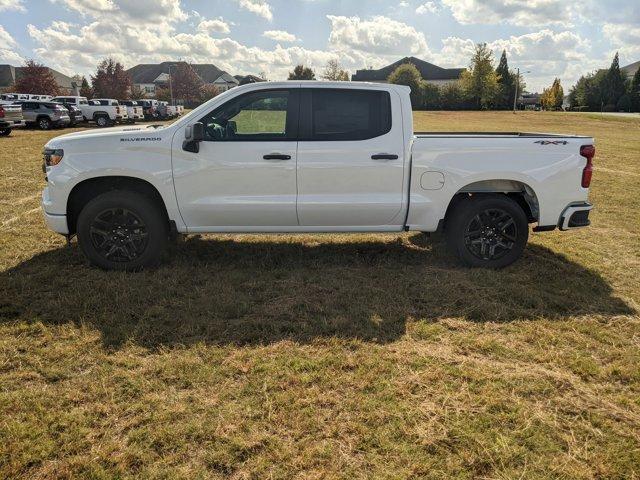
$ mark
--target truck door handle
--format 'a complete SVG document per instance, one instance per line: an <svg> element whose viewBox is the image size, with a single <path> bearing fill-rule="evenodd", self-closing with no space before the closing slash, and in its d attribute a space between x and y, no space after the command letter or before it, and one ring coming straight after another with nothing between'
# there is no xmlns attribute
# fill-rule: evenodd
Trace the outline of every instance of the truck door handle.
<svg viewBox="0 0 640 480"><path fill-rule="evenodd" d="M373 160L396 160L400 157L398 155L392 154L380 153L382 154L375 154L371 156L372 161Z"/></svg>
<svg viewBox="0 0 640 480"><path fill-rule="evenodd" d="M292 156L278 153L272 153L270 154L264 155L263 158L265 160L290 160Z"/></svg>

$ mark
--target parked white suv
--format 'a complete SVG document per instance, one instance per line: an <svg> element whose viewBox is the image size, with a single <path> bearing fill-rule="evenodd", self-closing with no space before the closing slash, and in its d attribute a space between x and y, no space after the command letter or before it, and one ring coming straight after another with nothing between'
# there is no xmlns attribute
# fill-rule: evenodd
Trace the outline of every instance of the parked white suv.
<svg viewBox="0 0 640 480"><path fill-rule="evenodd" d="M240 232L445 232L450 247L465 265L500 269L512 263L521 256L529 237L529 224L537 224L533 231L564 230L587 226L592 205L588 201L595 149L592 137L530 133L414 133L409 88L395 85L336 82L290 82L253 83L223 93L168 126L125 127L105 132L80 132L52 139L45 146L44 165L48 181L41 200L48 227L64 235L77 234L80 246L92 263L108 269L135 270L158 262L171 233Z"/></svg>

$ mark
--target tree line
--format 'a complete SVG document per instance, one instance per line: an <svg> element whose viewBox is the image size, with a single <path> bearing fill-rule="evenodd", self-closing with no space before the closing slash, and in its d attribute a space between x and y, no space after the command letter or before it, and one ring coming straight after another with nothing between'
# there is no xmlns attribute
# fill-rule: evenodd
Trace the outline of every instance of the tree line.
<svg viewBox="0 0 640 480"><path fill-rule="evenodd" d="M588 111L615 111L640 112L640 68L630 81L621 70L619 64L619 56L617 52L609 69L599 71L582 76L571 90L569 96L569 102L572 109Z"/></svg>
<svg viewBox="0 0 640 480"><path fill-rule="evenodd" d="M413 109L434 110L447 110L490 109L503 110L513 108L516 95L525 91L526 85L521 75L509 68L506 50L495 67L493 53L485 43L476 45L468 68L463 71L458 81L439 86L424 80L416 66L410 63L400 65L388 78L388 82L410 86ZM619 67L619 57L617 52L609 69L595 72L581 77L571 89L568 99L571 108L575 110L600 111L640 111L640 68L629 81ZM133 85L130 77L121 63L109 57L101 61L89 81L86 77L74 77L80 87L80 95L89 98L114 98L122 100L144 98L147 94ZM177 62L170 72L171 93L168 85L156 88L155 99L170 101L172 96L189 106L195 106L221 93L215 86L203 82L191 65L185 62ZM28 60L15 84L8 89L19 93L37 93L56 96L61 93L51 70L33 60ZM540 97L542 107L549 110L561 110L564 100L564 91L559 78L555 78L551 86L544 89ZM342 67L336 58L328 61L320 77L325 80L349 81L349 72ZM289 73L288 80L316 80L315 70L303 65L298 65Z"/></svg>

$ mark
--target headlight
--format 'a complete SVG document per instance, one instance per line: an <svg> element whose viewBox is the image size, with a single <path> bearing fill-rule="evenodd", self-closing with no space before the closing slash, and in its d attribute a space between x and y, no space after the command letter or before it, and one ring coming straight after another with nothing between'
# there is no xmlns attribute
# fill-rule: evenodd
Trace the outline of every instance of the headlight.
<svg viewBox="0 0 640 480"><path fill-rule="evenodd" d="M61 149L44 149L43 155L44 157L44 163L46 167L54 166L59 164L62 160L65 152Z"/></svg>

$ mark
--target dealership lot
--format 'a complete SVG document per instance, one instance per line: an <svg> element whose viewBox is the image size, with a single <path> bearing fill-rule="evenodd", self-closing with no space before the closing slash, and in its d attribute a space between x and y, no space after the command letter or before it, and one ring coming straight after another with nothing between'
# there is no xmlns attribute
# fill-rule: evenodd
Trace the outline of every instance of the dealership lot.
<svg viewBox="0 0 640 480"><path fill-rule="evenodd" d="M477 477L518 477L525 467L528 475L541 478L620 478L640 469L640 281L640 165L640 120L530 112L417 112L415 130L527 130L593 135L598 143L592 200L596 207L591 228L568 234L534 234L521 262L500 272L463 269L445 250L440 240L419 235L190 236L159 269L138 274L108 273L88 267L78 249L45 229L37 203L44 183L40 151L49 138L69 131L20 130L0 140L0 401L0 477L61 478L67 476L112 477L134 472L141 477L312 477L454 476L463 470Z"/></svg>

